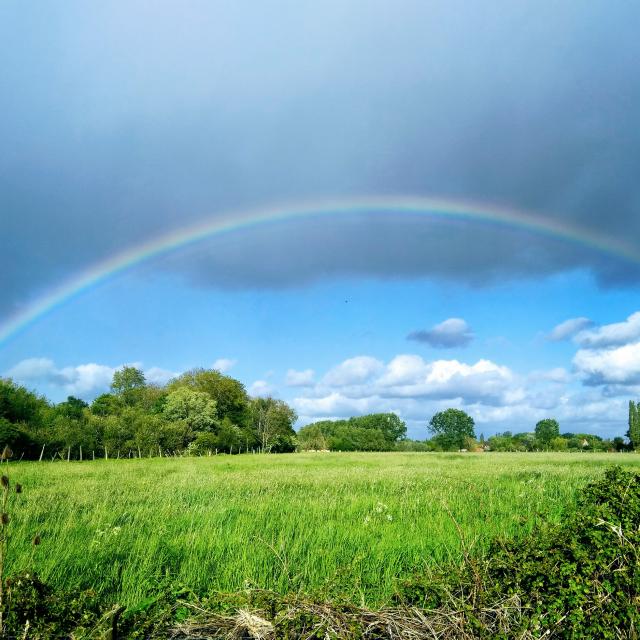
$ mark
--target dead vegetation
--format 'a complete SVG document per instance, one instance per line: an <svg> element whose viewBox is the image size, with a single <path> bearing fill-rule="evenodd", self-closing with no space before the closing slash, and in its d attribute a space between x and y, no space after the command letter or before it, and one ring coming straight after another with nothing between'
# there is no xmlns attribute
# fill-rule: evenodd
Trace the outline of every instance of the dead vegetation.
<svg viewBox="0 0 640 640"><path fill-rule="evenodd" d="M518 596L513 596L490 608L486 607L473 611L473 621L469 615L469 607L447 608L428 610L417 607L391 607L378 610L349 606L345 607L299 599L283 602L282 608L273 617L264 611L250 611L242 608L234 615L215 614L192 606L194 614L188 621L177 625L171 630L170 637L176 640L204 640L213 639L236 640L275 640L279 638L294 640L353 638L368 640L443 640L451 639L469 640L481 637L502 636L514 637L512 632L520 626L522 609ZM524 640L534 638L528 633L516 636Z"/></svg>

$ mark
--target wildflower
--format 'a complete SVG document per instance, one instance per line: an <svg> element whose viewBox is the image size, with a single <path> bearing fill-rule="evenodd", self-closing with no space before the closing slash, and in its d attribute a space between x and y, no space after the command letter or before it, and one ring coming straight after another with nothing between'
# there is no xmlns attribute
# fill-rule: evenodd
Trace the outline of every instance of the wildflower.
<svg viewBox="0 0 640 640"><path fill-rule="evenodd" d="M35 536L33 539L33 545L36 546L40 545L41 541L41 539L39 535L35 535Z"/></svg>
<svg viewBox="0 0 640 640"><path fill-rule="evenodd" d="M2 475L1 479L0 477L0 482L4 488L8 488L9 486L9 479L6 475Z"/></svg>
<svg viewBox="0 0 640 640"><path fill-rule="evenodd" d="M20 493L22 493L22 488L21 484L17 483L16 482L15 488L15 492L19 494Z"/></svg>
<svg viewBox="0 0 640 640"><path fill-rule="evenodd" d="M0 517L0 520L3 525L5 525L9 523L10 519L10 517L8 513L2 513Z"/></svg>

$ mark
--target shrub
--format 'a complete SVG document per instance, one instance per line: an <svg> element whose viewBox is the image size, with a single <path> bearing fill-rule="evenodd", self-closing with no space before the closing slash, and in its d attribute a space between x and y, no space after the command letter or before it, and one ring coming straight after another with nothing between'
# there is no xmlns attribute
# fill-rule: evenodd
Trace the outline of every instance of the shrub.
<svg viewBox="0 0 640 640"><path fill-rule="evenodd" d="M576 508L567 513L560 525L547 525L520 541L496 542L490 549L486 579L489 585L489 595L496 598L517 593L528 612L529 628L538 631L542 629L555 637L573 637L606 638L630 637L631 629L640 630L640 475L614 468L607 471L603 479L588 485L579 497Z"/></svg>

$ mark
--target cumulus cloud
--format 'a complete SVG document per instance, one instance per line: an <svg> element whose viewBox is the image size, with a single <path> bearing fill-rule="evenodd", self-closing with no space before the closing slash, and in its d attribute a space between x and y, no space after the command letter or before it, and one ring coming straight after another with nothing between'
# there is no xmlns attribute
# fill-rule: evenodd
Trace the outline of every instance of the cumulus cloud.
<svg viewBox="0 0 640 640"><path fill-rule="evenodd" d="M640 312L635 312L628 317L625 321L601 326L590 330L586 330L582 331L575 336L575 340L582 348L593 349L600 349L621 346L640 339Z"/></svg>
<svg viewBox="0 0 640 640"><path fill-rule="evenodd" d="M406 337L410 340L427 343L432 347L445 349L466 346L471 342L474 337L470 327L465 320L458 318L450 318L436 325L428 330L419 330L411 333Z"/></svg>
<svg viewBox="0 0 640 640"><path fill-rule="evenodd" d="M255 380L249 387L248 391L249 395L256 397L268 397L276 395L276 391L275 387L265 380Z"/></svg>
<svg viewBox="0 0 640 640"><path fill-rule="evenodd" d="M7 371L6 376L24 384L42 384L61 389L67 394L89 399L100 393L108 391L115 371L126 365L114 367L101 364L91 363L62 367L58 367L53 360L46 358L29 358L21 361ZM157 367L143 368L141 363L127 363L127 365L143 369L147 382L151 384L164 385L171 379L179 375L179 373Z"/></svg>
<svg viewBox="0 0 640 640"><path fill-rule="evenodd" d="M564 367L557 367L547 370L535 370L529 373L528 376L529 381L534 382L550 382L558 384L566 384L572 381L572 375Z"/></svg>
<svg viewBox="0 0 640 640"><path fill-rule="evenodd" d="M285 385L292 387L303 387L312 386L314 383L314 379L315 373L313 369L308 369L299 371L294 369L289 369L286 374L285 379Z"/></svg>
<svg viewBox="0 0 640 640"><path fill-rule="evenodd" d="M113 375L117 368L92 363L58 368L52 360L45 358L29 358L21 361L7 372L7 376L24 383L42 383L63 388L67 394L86 397L101 391L105 391L109 388Z"/></svg>
<svg viewBox="0 0 640 640"><path fill-rule="evenodd" d="M556 342L563 341L571 338L580 332L594 325L593 321L585 317L578 317L569 319L559 324L548 334L547 339Z"/></svg>
<svg viewBox="0 0 640 640"><path fill-rule="evenodd" d="M379 360L368 356L358 356L346 360L329 371L323 378L323 384L330 387L334 387L358 384L363 383L370 379L376 374L382 371L384 367L383 363Z"/></svg>
<svg viewBox="0 0 640 640"><path fill-rule="evenodd" d="M157 367L152 367L144 371L146 381L150 384L158 385L160 386L164 385L172 379L178 377L180 373Z"/></svg>
<svg viewBox="0 0 640 640"><path fill-rule="evenodd" d="M385 362L373 359L377 364L360 377L348 378L350 384L329 386L323 377L315 384L302 390L291 402L300 416L300 425L320 419L334 419L375 412L394 412L407 422L410 436L425 438L426 422L435 412L450 407L461 408L474 417L478 429L488 434L498 431L532 431L537 420L553 415L560 421L564 431L583 432L614 436L624 432L626 417L625 399L613 386L605 384L581 386L580 382L588 382L582 372L571 373L562 367L519 373L504 365L485 359L467 363L454 359L427 360L416 354L400 354ZM612 365L611 361L598 365L594 359L589 363L596 375ZM629 380L640 373L640 365L631 368L630 376L619 375L616 380ZM627 393L640 387L626 386ZM617 361L612 368L621 370ZM341 364L331 370L342 370Z"/></svg>
<svg viewBox="0 0 640 640"><path fill-rule="evenodd" d="M573 363L578 373L583 376L585 383L592 386L601 385L635 385L640 384L640 341L618 347L606 349L580 349L574 357Z"/></svg>
<svg viewBox="0 0 640 640"><path fill-rule="evenodd" d="M295 406L301 415L319 415L324 416L349 415L349 411L360 413L376 410L392 411L402 407L406 409L417 401L428 399L434 401L447 400L465 403L481 402L494 405L499 402L509 401L509 393L513 393L514 375L507 367L498 365L488 360L480 360L472 364L451 360L426 361L418 355L402 354L393 358L386 364L374 358L361 356L347 360L333 368L314 386L308 389L305 395L294 399Z"/></svg>
<svg viewBox="0 0 640 640"><path fill-rule="evenodd" d="M227 372L233 368L237 362L237 360L225 358L218 358L213 364L213 368L223 373Z"/></svg>

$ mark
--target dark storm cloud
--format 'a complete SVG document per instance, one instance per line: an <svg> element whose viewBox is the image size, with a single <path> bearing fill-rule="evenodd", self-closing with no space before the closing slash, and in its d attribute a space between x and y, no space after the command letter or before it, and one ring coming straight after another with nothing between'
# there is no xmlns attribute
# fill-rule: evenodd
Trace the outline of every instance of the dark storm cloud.
<svg viewBox="0 0 640 640"><path fill-rule="evenodd" d="M528 209L640 247L640 132L636 123L640 94L636 63L640 50L635 31L640 9L631 3L497 3L475 7L471 2L367 2L292 3L266 2L248 7L233 2L206 3L40 3L36 10L17 2L3 3L0 12L2 118L0 168L0 314L9 312L89 264L148 238L223 211L318 198L383 194L444 195ZM479 285L508 277L535 277L573 268L590 269L605 285L638 282L638 270L621 261L559 241L472 225L420 223L410 219L351 219L273 226L213 241L163 263L206 286L267 287L297 285L329 276L446 277Z"/></svg>

